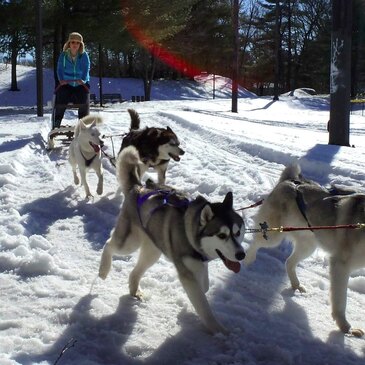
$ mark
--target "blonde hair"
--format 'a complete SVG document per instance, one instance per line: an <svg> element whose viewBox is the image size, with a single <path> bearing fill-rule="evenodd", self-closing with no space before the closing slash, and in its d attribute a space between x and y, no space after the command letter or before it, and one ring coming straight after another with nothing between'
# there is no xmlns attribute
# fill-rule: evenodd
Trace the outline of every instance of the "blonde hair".
<svg viewBox="0 0 365 365"><path fill-rule="evenodd" d="M80 46L79 51L80 54L84 53L85 49L85 48L82 35L80 33L76 32L71 32L73 33L70 33L67 41L64 45L63 47L63 51L65 51L70 48L70 42L74 40L80 42Z"/></svg>

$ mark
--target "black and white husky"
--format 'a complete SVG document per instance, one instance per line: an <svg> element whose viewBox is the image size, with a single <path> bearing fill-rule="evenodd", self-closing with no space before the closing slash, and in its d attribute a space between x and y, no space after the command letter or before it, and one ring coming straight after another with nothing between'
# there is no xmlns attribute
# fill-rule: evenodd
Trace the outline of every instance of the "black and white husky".
<svg viewBox="0 0 365 365"><path fill-rule="evenodd" d="M256 226L265 221L269 227L293 226L302 227L352 225L360 222L365 223L365 195L346 189L335 188L327 189L312 181L304 178L298 165L291 165L284 170L278 183L263 203L254 219ZM261 247L274 247L280 244L285 236L293 242L293 251L286 262L286 269L293 289L305 292L305 288L300 282L296 274L296 267L299 262L311 255L318 245L330 255L330 275L332 315L342 332L352 334L359 337L365 334L363 330L352 328L346 317L347 288L350 275L354 270L365 267L365 234L364 229L348 229L338 229L302 230L278 233L269 232L267 239L259 235L249 247L244 263L249 264L255 260L257 250Z"/></svg>
<svg viewBox="0 0 365 365"><path fill-rule="evenodd" d="M79 169L81 179L81 183L84 187L87 199L92 196L86 178L87 170L92 169L96 172L98 179L97 194L101 195L103 191L103 170L101 160L101 149L104 144L100 137L101 133L96 126L102 122L101 116L89 115L79 120L75 127L74 138L69 147L69 162L72 168L74 178L74 182L77 186L80 182L80 180L77 174L77 166Z"/></svg>
<svg viewBox="0 0 365 365"><path fill-rule="evenodd" d="M180 281L197 313L206 327L213 333L221 331L226 332L224 328L214 317L205 294L209 290L208 262L219 257L229 269L238 272L240 268L239 261L243 259L245 254L241 244L244 233L244 223L241 217L233 209L233 197L231 192L227 193L223 201L218 203L211 203L201 196L191 201L183 194L165 186L149 183L145 187L141 182L141 174L144 170L144 165L135 147L130 146L122 150L117 159L119 166L121 184L125 198L115 227L105 245L100 262L99 275L102 279L106 278L111 268L113 255L128 255L140 248L139 260L129 277L129 291L131 295L141 299L141 294L139 283L142 276L159 258L162 253L172 261L176 268Z"/></svg>
<svg viewBox="0 0 365 365"><path fill-rule="evenodd" d="M180 161L180 156L184 155L185 151L180 146L180 142L177 136L170 127L163 128L151 127L145 127L144 129L140 129L140 118L138 113L133 109L128 109L131 119L130 131L124 136L119 153L125 148L132 145L137 149L141 160L143 164L141 167L141 177L150 167L157 171L159 184L165 184L166 176L166 172L170 159L176 161Z"/></svg>

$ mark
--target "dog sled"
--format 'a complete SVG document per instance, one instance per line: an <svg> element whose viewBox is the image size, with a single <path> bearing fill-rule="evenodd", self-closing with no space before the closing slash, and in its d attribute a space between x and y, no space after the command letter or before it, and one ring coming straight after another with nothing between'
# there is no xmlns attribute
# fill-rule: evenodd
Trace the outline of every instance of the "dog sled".
<svg viewBox="0 0 365 365"><path fill-rule="evenodd" d="M62 127L52 129L48 134L47 143L47 149L53 149L55 146L55 139L61 140L64 143L70 143L73 139L75 126L71 126L67 125L68 126L60 126ZM63 137L61 138L58 137Z"/></svg>

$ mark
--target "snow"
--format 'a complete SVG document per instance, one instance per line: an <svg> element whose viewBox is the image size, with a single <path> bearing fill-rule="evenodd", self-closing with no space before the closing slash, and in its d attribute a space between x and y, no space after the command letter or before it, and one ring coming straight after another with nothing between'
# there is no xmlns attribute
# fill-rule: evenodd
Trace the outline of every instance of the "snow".
<svg viewBox="0 0 365 365"><path fill-rule="evenodd" d="M50 108L45 108L44 117L36 117L35 69L19 66L18 92L9 92L11 69L0 65L0 309L0 365L30 364L105 365L153 364L216 365L342 364L353 365L364 364L365 343L363 339L343 335L337 328L330 314L328 259L320 249L299 265L298 275L309 292L301 294L290 289L284 263L291 250L290 243L284 241L278 249L260 249L255 263L236 274L230 273L218 259L210 263L210 287L208 299L216 316L230 331L229 335L209 335L200 322L178 280L172 264L163 258L148 271L141 282L146 301L140 302L128 296L128 275L136 262L137 254L113 260L113 267L105 282L97 278L101 250L115 223L123 197L116 195L117 185L114 168L107 158L103 160L105 185L104 194L86 202L82 186L74 186L71 169L67 162L67 146L62 146L50 152L45 151L43 138L49 129ZM200 194L212 201L221 201L228 190L234 192L234 208L246 207L266 196L275 184L285 165L298 160L305 175L325 185L335 183L363 190L365 182L363 137L365 120L360 111L351 115L351 142L356 148L328 145L327 122L329 118L329 103L327 97L303 95L283 96L275 102L265 97L259 98L241 88L237 113L231 113L229 82L221 77L216 79L216 98L212 100L212 85L209 77L187 82L158 81L153 85L152 102L112 104L104 108L93 107L92 112L101 114L105 121L101 128L103 134L114 135L129 131L128 108L134 108L140 113L142 126L170 126L179 137L186 152L179 163L170 163L166 182L194 196ZM355 272L349 283L347 317L354 327L364 328L365 286L365 269ZM141 80L109 80L103 86L104 92L121 92L124 98L143 94ZM44 70L45 104L52 99L52 71ZM252 227L253 208L244 211L246 226ZM88 179L92 192L96 190L96 174L90 173ZM75 123L75 113L67 110L65 123ZM106 153L113 155L111 139L106 137ZM119 149L122 137L113 137L114 149ZM243 245L247 248L253 236L247 233ZM97 80L92 79L92 88L97 94Z"/></svg>

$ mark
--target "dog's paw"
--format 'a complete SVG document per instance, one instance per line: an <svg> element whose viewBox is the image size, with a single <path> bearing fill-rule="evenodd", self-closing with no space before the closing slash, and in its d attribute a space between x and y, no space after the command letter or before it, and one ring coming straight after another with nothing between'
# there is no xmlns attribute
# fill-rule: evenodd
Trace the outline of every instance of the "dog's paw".
<svg viewBox="0 0 365 365"><path fill-rule="evenodd" d="M302 294L307 292L306 287L301 284L297 284L299 285L293 286L292 287L294 291L297 290L301 293L302 293Z"/></svg>
<svg viewBox="0 0 365 365"><path fill-rule="evenodd" d="M102 268L100 268L99 271L99 277L103 280L105 280L108 274L108 271L106 271Z"/></svg>
<svg viewBox="0 0 365 365"><path fill-rule="evenodd" d="M356 329L351 329L349 330L349 334L355 337L356 337L360 338L364 336L365 333L364 330L358 328Z"/></svg>
<svg viewBox="0 0 365 365"><path fill-rule="evenodd" d="M144 297L143 293L139 288L134 294L130 294L134 297L140 301L144 301Z"/></svg>
<svg viewBox="0 0 365 365"><path fill-rule="evenodd" d="M85 198L86 201L91 201L95 198L94 197L90 192L88 193L86 193Z"/></svg>
<svg viewBox="0 0 365 365"><path fill-rule="evenodd" d="M105 280L108 275L108 274L110 270L110 265L105 264L101 264L99 268L99 277L104 280Z"/></svg>

